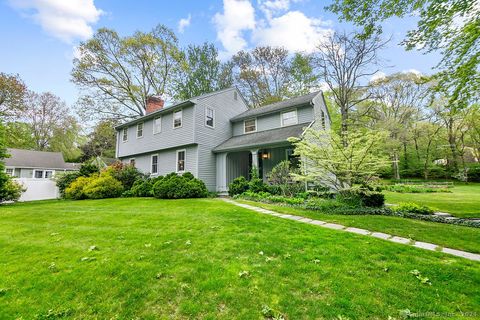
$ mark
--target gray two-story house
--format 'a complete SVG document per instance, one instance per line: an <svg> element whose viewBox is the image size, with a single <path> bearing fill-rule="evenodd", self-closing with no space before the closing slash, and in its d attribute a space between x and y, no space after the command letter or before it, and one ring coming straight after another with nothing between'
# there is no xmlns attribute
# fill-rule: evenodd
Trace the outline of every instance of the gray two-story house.
<svg viewBox="0 0 480 320"><path fill-rule="evenodd" d="M179 173L190 172L196 177L204 181L209 191L226 192L231 181L238 176L248 176L251 169L256 167L261 177L265 178L270 170L281 161L287 159L296 162L291 144L286 140L290 137L300 137L307 127L314 126L321 129L330 129L330 118L322 93L318 92L250 110L240 92L235 87L200 96L165 107L161 99L153 97L147 102L147 111L146 115L116 127L117 133L116 155L122 162L133 164L140 170L153 176L175 172Z"/></svg>

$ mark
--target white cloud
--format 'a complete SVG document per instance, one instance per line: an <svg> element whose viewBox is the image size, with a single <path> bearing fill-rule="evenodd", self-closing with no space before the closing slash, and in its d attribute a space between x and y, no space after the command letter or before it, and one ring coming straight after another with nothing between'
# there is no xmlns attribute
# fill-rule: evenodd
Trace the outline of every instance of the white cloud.
<svg viewBox="0 0 480 320"><path fill-rule="evenodd" d="M183 18L179 20L178 25L178 29L179 33L183 33L185 28L189 26L190 26L191 20L191 14L189 14L187 18Z"/></svg>
<svg viewBox="0 0 480 320"><path fill-rule="evenodd" d="M255 27L255 11L249 0L223 0L223 13L216 13L213 20L217 30L217 38L222 44L225 50L226 51L221 54L225 56L232 55L243 49L247 46L247 42L244 37L244 31L249 30L253 30Z"/></svg>
<svg viewBox="0 0 480 320"><path fill-rule="evenodd" d="M288 10L290 7L290 0L260 0L259 5L260 9L264 12L267 18L267 19L271 19L274 14Z"/></svg>
<svg viewBox="0 0 480 320"><path fill-rule="evenodd" d="M93 0L8 0L11 6L21 11L23 14L32 19L41 26L43 30L49 34L66 42L70 42L75 39L87 39L93 35L93 30L91 25L97 22L99 18L103 13L100 9L96 8Z"/></svg>
<svg viewBox="0 0 480 320"><path fill-rule="evenodd" d="M315 50L316 45L325 40L332 34L333 30L328 28L329 22L325 22L320 19L309 18L300 11L290 11L285 14L271 19L267 23L255 30L253 37L254 42L260 45L281 46L291 51L300 51L311 52Z"/></svg>

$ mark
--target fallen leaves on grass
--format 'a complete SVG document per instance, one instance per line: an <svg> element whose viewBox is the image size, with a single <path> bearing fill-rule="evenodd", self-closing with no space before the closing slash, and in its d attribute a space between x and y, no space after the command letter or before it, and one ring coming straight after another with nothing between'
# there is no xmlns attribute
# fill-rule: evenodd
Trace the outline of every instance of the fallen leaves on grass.
<svg viewBox="0 0 480 320"><path fill-rule="evenodd" d="M432 284L429 278L425 277L421 275L420 271L415 269L409 272L414 275L422 284L425 284L432 285Z"/></svg>

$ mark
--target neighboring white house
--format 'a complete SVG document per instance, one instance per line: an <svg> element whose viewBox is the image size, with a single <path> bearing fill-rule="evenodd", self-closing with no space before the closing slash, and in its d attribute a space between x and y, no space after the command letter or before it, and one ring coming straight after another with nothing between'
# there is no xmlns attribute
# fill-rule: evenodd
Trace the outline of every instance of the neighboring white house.
<svg viewBox="0 0 480 320"><path fill-rule="evenodd" d="M74 171L78 169L78 165L74 163L66 163L61 152L53 152L35 151L10 148L6 150L11 157L4 159L7 175L11 176L18 182L24 185L27 190L21 196L20 201L28 201L37 200L54 199L59 197L58 189L53 178L56 174L68 171Z"/></svg>

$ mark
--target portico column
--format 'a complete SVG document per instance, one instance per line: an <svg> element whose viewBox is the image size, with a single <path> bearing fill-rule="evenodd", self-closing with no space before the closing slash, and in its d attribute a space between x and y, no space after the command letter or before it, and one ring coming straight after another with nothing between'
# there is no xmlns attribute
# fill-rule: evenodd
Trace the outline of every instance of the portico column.
<svg viewBox="0 0 480 320"><path fill-rule="evenodd" d="M259 164L258 153L259 149L252 149L251 151L250 149L252 156L252 167L255 168L257 174L259 174Z"/></svg>
<svg viewBox="0 0 480 320"><path fill-rule="evenodd" d="M221 153L216 155L216 186L217 192L223 193L227 191L227 153Z"/></svg>

